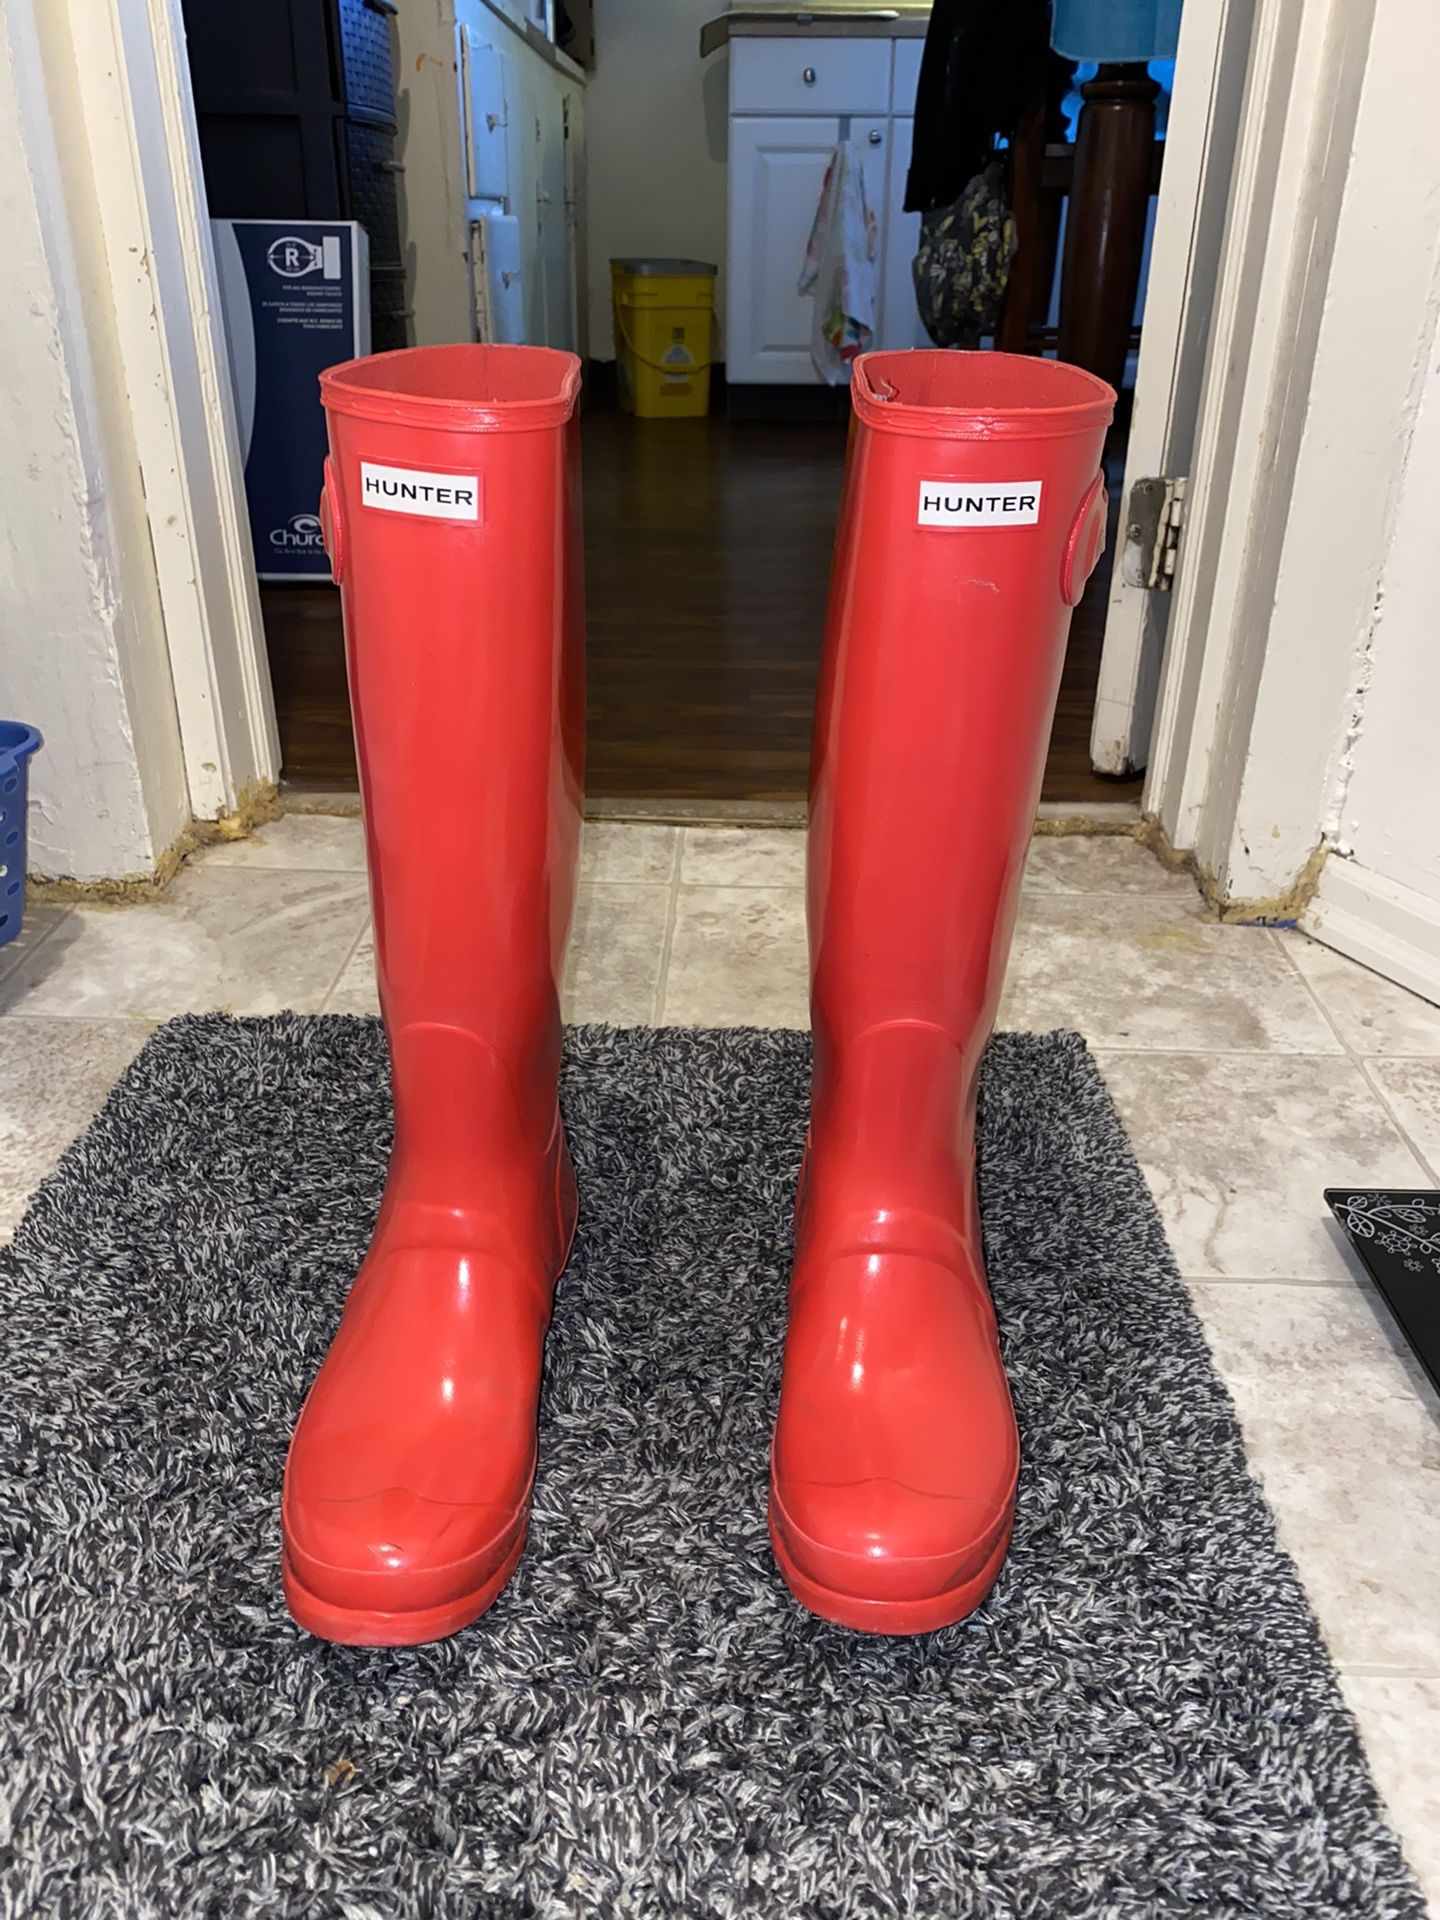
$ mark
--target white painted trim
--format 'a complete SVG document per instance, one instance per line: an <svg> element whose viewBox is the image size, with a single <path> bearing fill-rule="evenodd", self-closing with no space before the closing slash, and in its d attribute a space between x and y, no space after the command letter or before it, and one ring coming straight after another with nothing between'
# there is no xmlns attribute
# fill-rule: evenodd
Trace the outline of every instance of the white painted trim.
<svg viewBox="0 0 1440 1920"><path fill-rule="evenodd" d="M1256 0L1188 0L1182 20L1157 207L1122 497L1122 513L1138 478L1187 474L1191 460L1224 222ZM1120 553L1115 554L1091 735L1092 763L1099 772L1124 775L1148 763L1171 595L1125 583Z"/></svg>
<svg viewBox="0 0 1440 1920"><path fill-rule="evenodd" d="M50 0L5 0L0 7L0 144L6 189L0 200L8 297L0 308L0 354L6 377L7 458L0 461L5 526L3 684L8 712L38 726L46 741L31 770L29 861L36 874L83 881L145 877L192 818L148 519L94 198L93 168L79 102L69 18Z"/></svg>
<svg viewBox="0 0 1440 1920"><path fill-rule="evenodd" d="M1319 848L1341 837L1338 816L1383 632L1384 570L1434 331L1437 272L1435 209L1440 187L1440 123L1429 109L1424 85L1440 52L1440 15L1372 0L1260 0L1230 206L1146 800L1174 845L1191 852L1226 902L1283 900ZM1368 938L1367 962L1389 972L1388 947L1403 956L1411 942Z"/></svg>
<svg viewBox="0 0 1440 1920"><path fill-rule="evenodd" d="M137 451L143 479L193 815L208 820L233 810L247 786L278 777L279 749L238 454L238 438L219 322L220 307L178 0L62 0L69 10L75 61Z"/></svg>
<svg viewBox="0 0 1440 1920"><path fill-rule="evenodd" d="M1300 922L1316 939L1429 1000L1440 1005L1440 904L1410 887L1360 866L1356 861L1332 857L1325 863L1314 899Z"/></svg>
<svg viewBox="0 0 1440 1920"><path fill-rule="evenodd" d="M1206 857L1228 845L1228 826L1216 817L1243 770L1314 349L1328 284L1330 259L1375 0L1259 0L1236 156L1154 741L1143 804L1158 815L1172 843Z"/></svg>
<svg viewBox="0 0 1440 1920"><path fill-rule="evenodd" d="M1287 893L1322 839L1390 874L1400 871L1377 855L1378 843L1350 845L1343 824L1349 776L1373 720L1371 681L1412 678L1411 702L1424 705L1428 692L1392 652L1413 645L1416 667L1433 652L1434 610L1427 581L1411 619L1428 637L1394 622L1392 600L1404 581L1404 537L1395 580L1390 571L1403 506L1414 519L1418 547L1433 546L1435 503L1410 499L1412 450L1429 372L1440 278L1440 129L1427 82L1440 62L1440 11L1381 5L1362 45L1357 102L1335 113L1329 132L1343 160L1343 189L1331 237L1323 304L1304 376L1286 398L1298 414L1273 568L1251 617L1264 627L1263 656L1235 706L1250 705L1241 766L1217 781L1202 856L1230 899L1264 899ZM1406 734L1409 780L1398 776L1370 829L1423 813L1420 734ZM1305 355L1305 335L1297 332L1295 352Z"/></svg>

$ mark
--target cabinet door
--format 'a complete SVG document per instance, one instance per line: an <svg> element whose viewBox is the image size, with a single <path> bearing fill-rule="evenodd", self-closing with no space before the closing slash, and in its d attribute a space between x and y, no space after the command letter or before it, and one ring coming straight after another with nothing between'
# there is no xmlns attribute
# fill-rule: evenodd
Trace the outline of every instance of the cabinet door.
<svg viewBox="0 0 1440 1920"><path fill-rule="evenodd" d="M884 345L885 273L885 253L889 195L889 171L891 151L891 123L887 115L875 118L854 119L850 123L849 138L860 160L863 174L866 203L875 224L875 309L873 349Z"/></svg>
<svg viewBox="0 0 1440 1920"><path fill-rule="evenodd" d="M462 141L464 152L467 197L494 203L504 211L509 212L510 174L507 142L508 118L507 58L493 43L467 24L457 28Z"/></svg>
<svg viewBox="0 0 1440 1920"><path fill-rule="evenodd" d="M569 200L567 191L565 113L563 94L553 75L547 74L538 88L536 123L536 189L537 245L543 301L543 324L536 343L573 351L575 337L573 263Z"/></svg>
<svg viewBox="0 0 1440 1920"><path fill-rule="evenodd" d="M889 189L883 228L879 346L886 349L907 349L932 345L918 317L911 265L919 244L920 214L904 212L905 187L912 156L914 125L913 116L901 116L890 121Z"/></svg>
<svg viewBox="0 0 1440 1920"><path fill-rule="evenodd" d="M814 302L796 290L828 163L840 138L840 121L833 116L738 116L731 118L727 324L725 350L730 381L761 383L819 383L810 350Z"/></svg>

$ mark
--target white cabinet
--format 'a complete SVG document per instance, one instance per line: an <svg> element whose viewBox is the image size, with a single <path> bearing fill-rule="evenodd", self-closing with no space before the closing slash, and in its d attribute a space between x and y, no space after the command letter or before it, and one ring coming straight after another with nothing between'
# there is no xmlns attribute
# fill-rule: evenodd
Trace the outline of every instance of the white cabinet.
<svg viewBox="0 0 1440 1920"><path fill-rule="evenodd" d="M561 56L537 46L518 29L522 15L493 0L406 0L395 16L401 103L402 233L417 345L477 338L576 348L583 344L579 322L578 148L583 137L584 76Z"/></svg>
<svg viewBox="0 0 1440 1920"><path fill-rule="evenodd" d="M730 129L728 279L726 358L728 380L777 383L802 382L815 378L810 349L814 299L798 294L797 285L827 166L840 136L839 118L747 115L733 118Z"/></svg>
<svg viewBox="0 0 1440 1920"><path fill-rule="evenodd" d="M729 205L725 358L730 383L820 384L811 354L814 297L797 293L797 286L827 167L840 140L853 141L864 163L867 200L878 225L876 346L910 347L924 342L915 308L910 265L918 238L919 216L902 213L913 134L913 60L897 67L893 39L798 36L735 37L731 45L729 145ZM895 91L897 71L902 73L903 96Z"/></svg>
<svg viewBox="0 0 1440 1920"><path fill-rule="evenodd" d="M886 349L907 349L932 345L920 320L914 293L912 265L919 244L921 215L904 211L906 184L913 148L914 120L912 115L896 116L890 123L889 181L882 227L884 237L881 272L880 320L876 344Z"/></svg>
<svg viewBox="0 0 1440 1920"><path fill-rule="evenodd" d="M535 301L529 337L535 342L574 351L577 344L576 279L570 198L567 188L567 104L557 86L547 85L536 89L533 101L535 225Z"/></svg>
<svg viewBox="0 0 1440 1920"><path fill-rule="evenodd" d="M892 110L897 116L914 117L925 43L922 37L896 40L894 50L892 98Z"/></svg>
<svg viewBox="0 0 1440 1920"><path fill-rule="evenodd" d="M731 43L730 106L733 113L804 114L872 114L889 112L891 97L891 42L887 39L798 36L794 38L740 38Z"/></svg>
<svg viewBox="0 0 1440 1920"><path fill-rule="evenodd" d="M818 380L811 353L815 299L797 288L825 174L845 124L841 116L763 116L746 114L731 120L726 372L729 380L762 383L810 383ZM885 116L850 119L848 137L856 143L864 161L867 199L882 221L889 175L890 120Z"/></svg>

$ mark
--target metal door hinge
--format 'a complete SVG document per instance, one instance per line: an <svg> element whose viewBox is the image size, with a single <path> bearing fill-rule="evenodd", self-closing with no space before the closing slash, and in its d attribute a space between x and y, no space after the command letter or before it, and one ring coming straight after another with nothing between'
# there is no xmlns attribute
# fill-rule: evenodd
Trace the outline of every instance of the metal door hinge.
<svg viewBox="0 0 1440 1920"><path fill-rule="evenodd" d="M1172 590L1188 480L1187 476L1173 478L1149 477L1138 480L1132 488L1125 525L1121 576L1127 585L1160 591Z"/></svg>

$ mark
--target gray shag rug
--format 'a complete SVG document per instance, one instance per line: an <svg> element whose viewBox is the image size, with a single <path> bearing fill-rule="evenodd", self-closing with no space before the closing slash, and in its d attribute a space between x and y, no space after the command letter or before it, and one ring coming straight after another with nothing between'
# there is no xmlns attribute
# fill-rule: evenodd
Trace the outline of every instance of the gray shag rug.
<svg viewBox="0 0 1440 1920"><path fill-rule="evenodd" d="M296 1630L280 1600L277 1507L286 1439L367 1241L386 1166L390 1127L384 1037L372 1020L182 1019L156 1034L35 1201L0 1269L6 1357L0 1409L4 1558L0 1915L421 1920L764 1916L766 1920L1125 1920L1182 1914L1239 1920L1416 1920L1424 1908L1388 1830L1310 1612L1247 1467L1237 1426L1101 1077L1076 1036L1000 1037L987 1056L982 1167L987 1248L1025 1449L1014 1550L995 1593L970 1623L918 1641L876 1641L825 1626L794 1606L772 1566L765 1529L767 1451L781 1352L792 1193L806 1117L808 1041L801 1033L580 1029L571 1034L564 1098L583 1191L582 1225L549 1340L534 1530L518 1576L489 1615L452 1641L403 1653L333 1648Z"/></svg>

